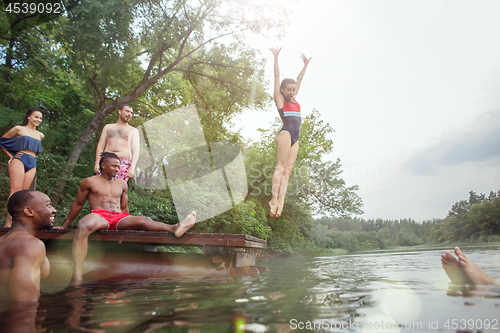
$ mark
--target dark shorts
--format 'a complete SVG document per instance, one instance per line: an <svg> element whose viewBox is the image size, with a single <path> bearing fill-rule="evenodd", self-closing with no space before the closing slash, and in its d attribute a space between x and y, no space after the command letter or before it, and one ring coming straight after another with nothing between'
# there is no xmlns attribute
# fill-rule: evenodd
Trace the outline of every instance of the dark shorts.
<svg viewBox="0 0 500 333"><path fill-rule="evenodd" d="M19 152L12 158L15 159L16 159L22 162L24 166L25 172L26 172L34 168L36 168L37 164L37 158L28 154L22 153L23 152Z"/></svg>
<svg viewBox="0 0 500 333"><path fill-rule="evenodd" d="M92 213L98 214L100 216L105 219L108 223L108 229L106 230L118 230L117 227L118 223L124 218L130 216L130 214L123 212L118 212L110 211L102 209L94 209L96 210L92 210Z"/></svg>

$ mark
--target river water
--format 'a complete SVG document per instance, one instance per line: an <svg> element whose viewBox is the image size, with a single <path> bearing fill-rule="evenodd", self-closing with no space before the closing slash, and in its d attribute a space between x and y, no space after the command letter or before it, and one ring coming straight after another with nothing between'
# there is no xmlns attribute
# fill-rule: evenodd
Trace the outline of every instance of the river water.
<svg viewBox="0 0 500 333"><path fill-rule="evenodd" d="M193 278L87 283L78 288L46 284L36 312L36 326L39 332L183 332L187 333L218 332L443 332L500 332L500 287L481 290L467 290L462 286L452 285L441 267L440 256L445 249L420 249L401 252L362 253L345 255L261 260L258 264L270 269L258 276L222 279ZM464 252L495 279L500 280L500 246L484 247L463 247Z"/></svg>

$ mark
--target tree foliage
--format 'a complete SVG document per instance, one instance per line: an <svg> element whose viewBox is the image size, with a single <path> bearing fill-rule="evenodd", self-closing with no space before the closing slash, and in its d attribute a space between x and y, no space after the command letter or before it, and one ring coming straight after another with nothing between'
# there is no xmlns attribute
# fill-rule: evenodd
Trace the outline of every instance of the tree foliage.
<svg viewBox="0 0 500 333"><path fill-rule="evenodd" d="M356 193L357 186L348 187L340 176L342 172L340 162L323 161L324 156L332 152L333 143L329 136L333 131L329 124L324 122L317 110L313 110L310 114L303 118L300 135L298 156L290 178L282 216L278 219L268 218L268 225L273 229L268 241L275 251L284 253L308 251L312 245L311 240L311 231L314 227L312 214L327 214L331 216L348 216L361 213L362 201ZM267 211L271 194L271 185L272 177L276 163L276 137L282 124L278 119L272 125L270 129L261 129L261 138L250 146L245 152L245 160L249 190L247 198L259 201Z"/></svg>
<svg viewBox="0 0 500 333"><path fill-rule="evenodd" d="M34 106L43 112L44 119L39 128L45 135L42 154L38 157L37 188L51 196L58 210L56 224L61 224L67 214L82 179L93 174L95 147L103 125L117 121L116 108L123 103L132 104L136 114L129 124L138 126L153 118L183 106L196 105L207 143L226 142L240 145L244 153L249 190L246 200L230 210L195 226L194 232L243 233L266 239L273 250L280 253L297 253L310 251L312 246L313 214L322 211L331 216L345 217L361 213L361 200L356 194L357 186L347 186L341 178L341 161L325 161L324 157L332 152L333 143L328 136L334 131L315 110L303 120L299 153L290 184L283 216L277 219L267 217L271 178L275 165L276 147L275 138L281 125L278 120L268 129L264 129L260 140L247 146L240 134L233 129L231 121L236 114L251 110L261 111L269 106L270 96L265 92L264 61L257 52L245 44L242 32L248 31L259 34L266 32L281 34L288 17L288 9L263 0L147 0L63 0L65 11L60 15L14 15L5 11L6 1L0 3L0 51L2 76L0 82L0 128L3 132L20 123L27 109ZM170 190L143 190L132 179L129 185L129 205L131 214L144 215L165 223L177 223L177 217ZM4 213L8 190L7 157L3 155L0 178L0 207ZM86 205L81 216L90 211Z"/></svg>
<svg viewBox="0 0 500 333"><path fill-rule="evenodd" d="M218 82L227 88L232 87L242 88L241 82L248 78L233 74L249 71L249 67L244 67L247 54L243 48L224 49L217 58L212 55L217 52L217 45L213 45L214 40L245 30L260 32L264 29L271 29L280 24L272 17L280 17L275 10L264 10L245 1L203 0L196 2L184 0L168 1L113 0L104 2L93 0L81 0L80 4L68 13L67 20L60 38L66 52L68 62L76 75L84 82L87 93L94 96L94 106L95 114L74 146L54 196L56 203L64 188L65 181L75 166L83 149L107 116L122 104L136 101L146 93L163 92L150 89L159 83L169 73L178 72L187 73L192 84L194 76L202 76ZM232 72L233 75L220 77L211 73L216 65ZM180 95L173 98L181 101ZM224 74L220 69L217 74ZM167 111L164 107L160 111Z"/></svg>
<svg viewBox="0 0 500 333"><path fill-rule="evenodd" d="M438 242L447 241L464 241L478 239L487 239L495 235L500 235L500 197L493 191L487 196L484 194L477 194L473 191L469 191L469 200L462 200L454 204L447 217L439 224L434 227L432 231L432 239Z"/></svg>
<svg viewBox="0 0 500 333"><path fill-rule="evenodd" d="M311 237L318 247L329 248L341 248L350 251L354 251L372 249L385 249L389 247L402 246L411 246L423 244L429 242L432 228L442 221L438 219L426 221L419 223L411 219L390 220L376 219L371 219L367 220L356 218L329 218L323 217L315 221L313 229L311 231Z"/></svg>
<svg viewBox="0 0 500 333"><path fill-rule="evenodd" d="M289 202L312 210L316 213L326 213L333 216L349 216L353 214L361 214L362 201L356 193L358 186L347 187L341 176L342 171L340 161L323 161L322 158L332 152L333 142L328 136L333 130L328 123L324 122L317 110L313 110L310 114L305 117L301 127L298 156L291 175L285 203ZM271 181L275 166L276 152L277 148L275 139L281 127L281 123L278 119L269 130L261 130L261 138L245 153L250 189L249 196L266 197L271 195Z"/></svg>
<svg viewBox="0 0 500 333"><path fill-rule="evenodd" d="M315 220L309 234L315 245L320 248L340 248L350 251L373 249L384 249L389 247L422 245L428 243L484 242L500 240L500 197L493 191L488 195L480 194L470 191L468 200L461 200L453 205L446 218L429 220L421 222L417 222L411 219L389 220L378 219L340 218L323 217Z"/></svg>

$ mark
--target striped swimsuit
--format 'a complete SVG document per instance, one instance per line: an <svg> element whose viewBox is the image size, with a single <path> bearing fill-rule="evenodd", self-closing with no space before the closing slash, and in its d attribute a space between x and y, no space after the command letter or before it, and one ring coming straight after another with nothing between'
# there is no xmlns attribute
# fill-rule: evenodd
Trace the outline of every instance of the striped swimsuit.
<svg viewBox="0 0 500 333"><path fill-rule="evenodd" d="M285 130L289 132L291 137L291 145L292 145L299 140L300 132L301 117L300 112L300 105L293 99L294 103L290 103L284 100L284 104L282 108L278 110L281 118L284 124L280 132Z"/></svg>

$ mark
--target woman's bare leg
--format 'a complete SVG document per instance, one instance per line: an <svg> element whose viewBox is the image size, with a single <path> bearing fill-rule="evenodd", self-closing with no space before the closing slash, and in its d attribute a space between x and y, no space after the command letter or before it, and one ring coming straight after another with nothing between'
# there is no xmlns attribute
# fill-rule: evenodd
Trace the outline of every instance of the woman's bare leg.
<svg viewBox="0 0 500 333"><path fill-rule="evenodd" d="M298 140L291 147L287 161L285 166L283 175L281 179L280 188L278 198L278 209L275 216L277 217L281 216L282 210L283 210L284 202L288 186L290 176L291 176L292 169L297 157L299 146Z"/></svg>
<svg viewBox="0 0 500 333"><path fill-rule="evenodd" d="M22 189L25 190L25 189L29 189L32 183L36 173L36 168L33 168L29 170L24 174L23 186Z"/></svg>
<svg viewBox="0 0 500 333"><path fill-rule="evenodd" d="M12 159L8 167L10 184L10 191L9 198L14 193L18 191L23 189L24 181L25 178L24 165L20 160L16 159ZM4 227L10 227L12 223L12 217L7 212L6 222Z"/></svg>
<svg viewBox="0 0 500 333"><path fill-rule="evenodd" d="M272 179L272 198L269 203L270 207L270 216L275 217L278 207L279 202L278 199L279 191L280 193L282 179L287 161L290 154L291 146L291 137L289 131L281 131L277 137L277 163Z"/></svg>

